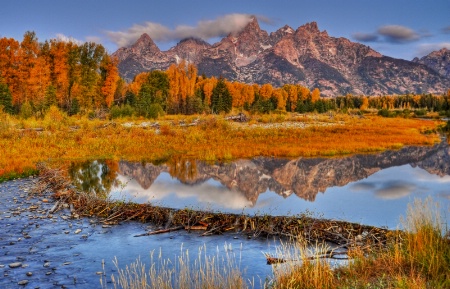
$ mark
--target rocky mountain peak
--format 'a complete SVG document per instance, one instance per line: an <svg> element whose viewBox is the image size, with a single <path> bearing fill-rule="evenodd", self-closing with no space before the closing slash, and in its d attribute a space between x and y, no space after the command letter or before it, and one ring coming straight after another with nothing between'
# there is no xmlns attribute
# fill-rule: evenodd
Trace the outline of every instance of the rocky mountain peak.
<svg viewBox="0 0 450 289"><path fill-rule="evenodd" d="M180 46L186 44L192 44L206 46L211 46L210 44L199 38L193 37L189 37L181 40L177 43L177 46Z"/></svg>
<svg viewBox="0 0 450 289"><path fill-rule="evenodd" d="M450 50L444 47L444 48L439 49L441 50L434 51L429 54L431 56L444 56L444 57L450 53Z"/></svg>
<svg viewBox="0 0 450 289"><path fill-rule="evenodd" d="M132 50L138 53L155 53L160 52L160 50L151 38L147 33L143 33L140 37L131 47Z"/></svg>
<svg viewBox="0 0 450 289"><path fill-rule="evenodd" d="M181 40L177 45L169 50L168 53L174 53L170 56L175 59L176 62L178 62L182 59L189 61L187 62L192 62L197 63L200 59L202 55L203 51L204 51L212 46L203 40L198 38L191 37L187 38Z"/></svg>
<svg viewBox="0 0 450 289"><path fill-rule="evenodd" d="M291 35L296 32L295 31L295 30L290 27L289 25L286 25L274 32L270 33L270 41L271 45L275 45L277 43L282 39L287 36Z"/></svg>
<svg viewBox="0 0 450 289"><path fill-rule="evenodd" d="M429 67L442 76L448 78L450 78L450 50L446 48L442 48L442 49L435 51L434 51L427 55L419 59L417 57L413 59L413 62L423 64Z"/></svg>
<svg viewBox="0 0 450 289"><path fill-rule="evenodd" d="M313 21L314 22L307 23L299 27L297 30L305 31L311 33L311 34L320 33L317 22Z"/></svg>
<svg viewBox="0 0 450 289"><path fill-rule="evenodd" d="M239 34L244 32L257 32L261 31L261 27L260 29L259 23L256 17L252 16L250 20L246 26L244 28Z"/></svg>
<svg viewBox="0 0 450 289"><path fill-rule="evenodd" d="M235 54L239 57L244 57L246 58L255 56L265 49L269 47L269 38L268 33L260 28L258 21L256 17L252 17L250 21L241 31L234 35L230 35L229 38L235 47ZM253 59L249 62L247 60L242 63L249 64Z"/></svg>

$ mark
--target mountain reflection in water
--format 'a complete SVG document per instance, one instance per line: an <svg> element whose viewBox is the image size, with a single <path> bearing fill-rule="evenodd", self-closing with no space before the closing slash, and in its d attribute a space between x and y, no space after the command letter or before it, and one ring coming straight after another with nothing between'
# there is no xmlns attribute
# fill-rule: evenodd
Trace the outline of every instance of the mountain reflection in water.
<svg viewBox="0 0 450 289"><path fill-rule="evenodd" d="M450 150L446 141L432 147L406 147L397 151L388 151L377 154L361 155L339 158L301 158L293 160L260 157L249 160L238 160L230 163L210 164L196 160L173 159L167 163L160 165L144 163L101 161L77 163L72 164L69 172L78 188L103 196L108 196L114 199L130 199L135 202L142 203L150 202L170 207L181 208L187 206L236 212L244 210L248 212L271 208L269 213L284 214L293 213L298 208L313 207L304 203L318 204L319 210L326 212L331 204L337 205L345 201L349 207L359 194L371 192L371 196L366 195L366 206L372 205L374 199L385 202L418 195L430 194L448 202L450 187ZM339 191L340 200L332 195L332 191ZM318 194L327 191L326 197ZM323 207L320 203L328 203ZM382 205L388 207L387 202Z"/></svg>

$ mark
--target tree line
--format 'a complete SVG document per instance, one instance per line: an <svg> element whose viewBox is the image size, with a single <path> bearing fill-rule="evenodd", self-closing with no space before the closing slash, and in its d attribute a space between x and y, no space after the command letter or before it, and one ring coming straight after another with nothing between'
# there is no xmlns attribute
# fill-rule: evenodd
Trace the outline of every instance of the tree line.
<svg viewBox="0 0 450 289"><path fill-rule="evenodd" d="M17 113L28 110L36 114L41 114L52 105L57 106L70 114L74 114L104 107L110 107L113 103L117 87L120 82L117 66L117 61L111 58L102 45L91 42L80 44L54 39L39 43L35 32L26 32L21 42L11 38L0 38L0 104L6 112Z"/></svg>
<svg viewBox="0 0 450 289"><path fill-rule="evenodd" d="M165 71L157 70L138 74L130 84L119 77L117 65L118 61L109 55L102 45L91 42L82 44L54 39L39 43L35 32L26 32L21 42L8 38L0 38L0 105L6 112L24 116L43 115L49 107L55 106L71 115L80 113L85 114L100 110L109 112L112 117L138 116L153 118L163 114L229 113L233 109L255 113L286 112L314 112L322 113L331 110L366 109L378 109L382 115L390 116L392 110L407 110L438 111L446 114L450 114L450 89L446 94L440 95L425 94L417 95L411 94L391 96L354 96L350 94L331 98L321 97L318 87L312 90L299 84L286 84L280 87L274 87L270 84L249 84L198 74L197 68L192 64L182 61L177 64L173 64Z"/></svg>

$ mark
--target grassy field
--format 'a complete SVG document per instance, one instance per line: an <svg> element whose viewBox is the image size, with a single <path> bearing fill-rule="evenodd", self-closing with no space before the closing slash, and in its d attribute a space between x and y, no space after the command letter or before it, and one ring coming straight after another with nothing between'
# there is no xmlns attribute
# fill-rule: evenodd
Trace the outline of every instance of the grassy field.
<svg viewBox="0 0 450 289"><path fill-rule="evenodd" d="M338 114L333 116L316 114L306 115L269 115L253 117L252 121L245 123L235 123L225 120L223 116L167 116L157 120L157 129L147 120L139 119L117 120L113 122L106 120L89 120L83 117L68 117L59 111L50 110L44 118L26 120L14 118L4 113L0 115L0 181L35 173L37 162L48 161L59 161L102 158L115 160L124 159L132 161L164 162L174 157L196 159L214 162L259 156L289 157L329 157L360 153L369 153L398 148L409 145L431 145L439 140L439 136L435 133L440 122L435 121L399 118L384 118L376 116L357 117L346 114Z"/></svg>

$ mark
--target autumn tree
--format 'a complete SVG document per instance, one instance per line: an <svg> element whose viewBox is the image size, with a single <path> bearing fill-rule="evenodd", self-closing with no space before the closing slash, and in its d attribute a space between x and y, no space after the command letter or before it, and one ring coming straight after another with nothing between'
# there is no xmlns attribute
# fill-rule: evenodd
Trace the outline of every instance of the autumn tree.
<svg viewBox="0 0 450 289"><path fill-rule="evenodd" d="M86 42L80 48L80 79L77 96L80 105L86 109L98 108L105 104L105 101L98 88L97 84L99 83L100 77L97 72L100 67L100 63L105 53L105 50L103 46L90 42Z"/></svg>
<svg viewBox="0 0 450 289"><path fill-rule="evenodd" d="M13 113L12 96L10 91L7 85L3 80L4 79L0 78L0 113L1 111L2 110L10 114L12 114Z"/></svg>
<svg viewBox="0 0 450 289"><path fill-rule="evenodd" d="M360 107L360 110L367 110L369 107L369 102L367 97L362 97L362 103Z"/></svg>
<svg viewBox="0 0 450 289"><path fill-rule="evenodd" d="M53 85L56 91L55 92L58 104L62 107L66 107L69 102L69 57L70 45L64 42L55 40L50 40L50 51L49 51L51 62L51 69L52 73L51 76Z"/></svg>
<svg viewBox="0 0 450 289"><path fill-rule="evenodd" d="M317 88L316 88L312 91L311 95L311 99L312 103L314 103L320 99L320 90Z"/></svg>
<svg viewBox="0 0 450 289"><path fill-rule="evenodd" d="M19 104L19 93L20 81L18 67L20 63L19 58L19 52L20 46L19 42L11 38L0 38L0 79L1 77L6 85L7 85L10 92L13 100L13 104Z"/></svg>
<svg viewBox="0 0 450 289"><path fill-rule="evenodd" d="M211 110L215 113L219 113L223 112L227 113L231 111L232 105L232 97L227 87L223 78L219 78L217 84L214 88L212 92L211 101Z"/></svg>
<svg viewBox="0 0 450 289"><path fill-rule="evenodd" d="M279 88L273 90L272 95L273 98L276 102L276 109L284 111L286 110L286 105L288 97L288 94L285 89Z"/></svg>
<svg viewBox="0 0 450 289"><path fill-rule="evenodd" d="M117 65L118 61L115 59L111 58L108 54L104 54L103 58L102 58L100 66L101 80L101 92L104 99L107 107L110 108L114 101L114 97L116 92L117 87L117 83L120 77L119 76Z"/></svg>
<svg viewBox="0 0 450 289"><path fill-rule="evenodd" d="M291 112L295 111L298 99L298 86L291 84L287 84L283 86L283 89L287 92L286 106L286 110Z"/></svg>

